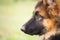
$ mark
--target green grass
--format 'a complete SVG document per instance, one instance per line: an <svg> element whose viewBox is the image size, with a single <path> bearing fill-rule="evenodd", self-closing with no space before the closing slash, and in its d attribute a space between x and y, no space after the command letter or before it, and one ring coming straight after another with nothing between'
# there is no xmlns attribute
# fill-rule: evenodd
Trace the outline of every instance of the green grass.
<svg viewBox="0 0 60 40"><path fill-rule="evenodd" d="M21 31L20 32L20 27L30 19L32 15L33 9L34 11L34 7L36 3L37 2L20 2L10 5L0 5L0 40L37 40L37 37L35 36L31 36L26 34Z"/></svg>

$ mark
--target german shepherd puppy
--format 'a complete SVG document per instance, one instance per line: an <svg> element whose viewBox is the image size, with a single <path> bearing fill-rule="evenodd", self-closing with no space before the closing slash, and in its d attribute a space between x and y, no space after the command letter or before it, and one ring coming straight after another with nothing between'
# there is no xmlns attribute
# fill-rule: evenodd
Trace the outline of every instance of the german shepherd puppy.
<svg viewBox="0 0 60 40"><path fill-rule="evenodd" d="M35 7L34 11L33 12L33 16L26 24L25 23L21 29L24 33L31 35L39 35L39 40L60 40L60 0L39 0L36 6Z"/></svg>

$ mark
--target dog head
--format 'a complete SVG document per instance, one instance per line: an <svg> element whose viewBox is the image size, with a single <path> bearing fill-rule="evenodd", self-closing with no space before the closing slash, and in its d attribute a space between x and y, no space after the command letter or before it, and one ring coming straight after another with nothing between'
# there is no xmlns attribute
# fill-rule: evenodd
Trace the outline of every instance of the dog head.
<svg viewBox="0 0 60 40"><path fill-rule="evenodd" d="M34 35L42 35L48 32L54 32L52 31L56 30L56 23L58 22L57 19L59 19L59 15L60 16L58 12L60 12L58 10L58 6L54 0L39 0L39 1L35 7L35 10L33 12L33 16L26 24L22 25L24 26L20 29L27 34Z"/></svg>

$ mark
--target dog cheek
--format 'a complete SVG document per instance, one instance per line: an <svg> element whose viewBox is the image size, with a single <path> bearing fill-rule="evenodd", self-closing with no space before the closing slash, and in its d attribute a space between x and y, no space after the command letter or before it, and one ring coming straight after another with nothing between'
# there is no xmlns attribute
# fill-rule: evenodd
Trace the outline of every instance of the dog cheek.
<svg viewBox="0 0 60 40"><path fill-rule="evenodd" d="M47 31L52 31L54 28L54 21L49 19L45 19L44 18L43 23L44 26Z"/></svg>

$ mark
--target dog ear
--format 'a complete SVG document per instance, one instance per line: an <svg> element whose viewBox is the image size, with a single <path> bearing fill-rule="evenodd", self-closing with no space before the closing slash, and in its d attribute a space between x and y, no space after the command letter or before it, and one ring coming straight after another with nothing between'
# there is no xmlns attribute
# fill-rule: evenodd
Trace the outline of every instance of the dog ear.
<svg viewBox="0 0 60 40"><path fill-rule="evenodd" d="M48 8L49 14L53 16L50 17L58 17L59 11L58 6L56 0L47 0Z"/></svg>

